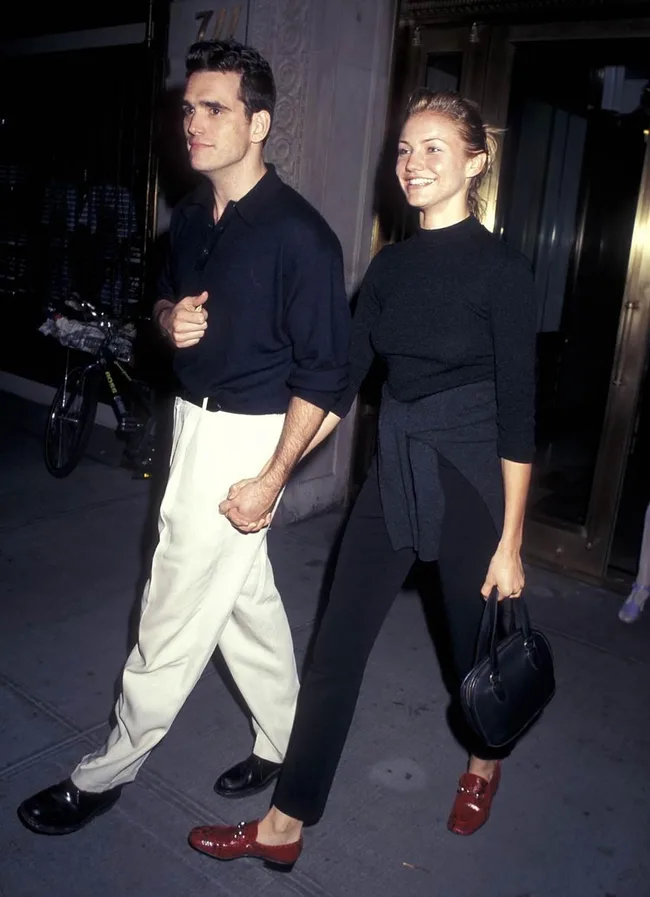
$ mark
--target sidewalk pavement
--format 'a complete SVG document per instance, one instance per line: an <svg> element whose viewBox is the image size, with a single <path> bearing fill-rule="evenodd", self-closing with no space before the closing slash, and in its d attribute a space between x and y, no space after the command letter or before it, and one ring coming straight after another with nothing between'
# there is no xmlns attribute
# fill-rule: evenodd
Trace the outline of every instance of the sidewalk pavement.
<svg viewBox="0 0 650 897"><path fill-rule="evenodd" d="M0 897L281 897L650 897L650 616L629 627L615 617L622 597L533 567L528 571L530 612L552 641L556 660L558 693L543 718L506 765L490 823L469 840L448 834L444 825L464 758L445 726L445 695L420 600L415 591L401 592L373 651L349 741L323 823L307 831L305 852L291 874L280 874L253 860L222 864L192 851L185 842L189 828L202 821L238 822L264 812L270 794L232 803L218 798L211 789L217 773L248 754L252 742L248 720L214 664L210 665L167 736L111 812L74 835L56 838L32 835L19 824L14 808L28 795L66 776L82 754L102 742L133 627L151 482L133 480L119 467L112 435L98 427L88 457L67 480L54 480L43 468L40 439L46 409L0 393L0 584L2 599L0 641ZM270 531L270 548L279 586L284 597L300 663L308 643L340 514L331 513Z"/></svg>

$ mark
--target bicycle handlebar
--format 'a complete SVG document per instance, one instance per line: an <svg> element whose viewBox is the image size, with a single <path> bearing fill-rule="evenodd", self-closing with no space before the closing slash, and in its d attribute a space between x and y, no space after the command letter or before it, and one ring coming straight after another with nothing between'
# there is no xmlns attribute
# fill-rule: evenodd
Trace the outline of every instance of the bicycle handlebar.
<svg viewBox="0 0 650 897"><path fill-rule="evenodd" d="M78 296L78 294L72 294L72 296L64 301L64 305L82 313L87 321L88 316L100 327L104 326L120 328L128 324L150 320L150 316L139 313L135 314L123 319L112 318L108 313L102 310L98 310L95 305L89 301Z"/></svg>
<svg viewBox="0 0 650 897"><path fill-rule="evenodd" d="M96 307L89 301L74 295L64 301L65 306L81 313L85 320L91 320L101 328L104 328L109 331L120 326L121 322L111 318L105 311L98 311Z"/></svg>

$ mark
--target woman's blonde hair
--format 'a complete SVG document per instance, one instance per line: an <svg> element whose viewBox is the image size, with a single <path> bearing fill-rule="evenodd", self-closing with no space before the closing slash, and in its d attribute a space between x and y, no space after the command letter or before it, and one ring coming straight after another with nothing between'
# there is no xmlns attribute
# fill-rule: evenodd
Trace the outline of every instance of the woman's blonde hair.
<svg viewBox="0 0 650 897"><path fill-rule="evenodd" d="M452 91L433 91L427 88L419 88L412 93L407 103L405 121L415 114L430 112L444 116L455 124L464 143L468 155L486 154L486 162L480 173L473 177L469 188L467 200L470 213L480 219L483 211L483 204L480 194L480 189L488 174L497 152L498 144L496 137L499 131L484 123L478 104Z"/></svg>

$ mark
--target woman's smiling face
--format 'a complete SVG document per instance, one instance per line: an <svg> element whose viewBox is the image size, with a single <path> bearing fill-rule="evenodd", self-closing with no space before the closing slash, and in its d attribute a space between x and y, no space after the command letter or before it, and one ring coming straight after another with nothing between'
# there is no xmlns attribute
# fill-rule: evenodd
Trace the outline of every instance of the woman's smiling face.
<svg viewBox="0 0 650 897"><path fill-rule="evenodd" d="M446 207L453 208L465 203L471 178L479 173L485 163L484 155L468 155L465 144L457 127L449 118L438 113L423 111L410 116L404 124L400 137L396 170L398 180L410 206L424 211L435 208L442 210Z"/></svg>

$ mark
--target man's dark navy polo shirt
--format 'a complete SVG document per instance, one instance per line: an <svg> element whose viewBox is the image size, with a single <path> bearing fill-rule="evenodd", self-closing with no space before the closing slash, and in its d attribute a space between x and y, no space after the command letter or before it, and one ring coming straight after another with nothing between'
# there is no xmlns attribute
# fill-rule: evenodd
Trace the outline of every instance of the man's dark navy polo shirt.
<svg viewBox="0 0 650 897"><path fill-rule="evenodd" d="M300 397L328 412L348 385L349 310L345 291L342 254L338 239L319 213L298 193L282 182L271 165L266 173L246 196L227 206L217 224L213 223L213 190L207 181L174 209L170 229L170 250L160 278L158 297L175 301L207 291L208 330L196 346L175 350L174 368L181 385L194 396L215 398L226 411L252 414L285 413L292 395Z"/></svg>

